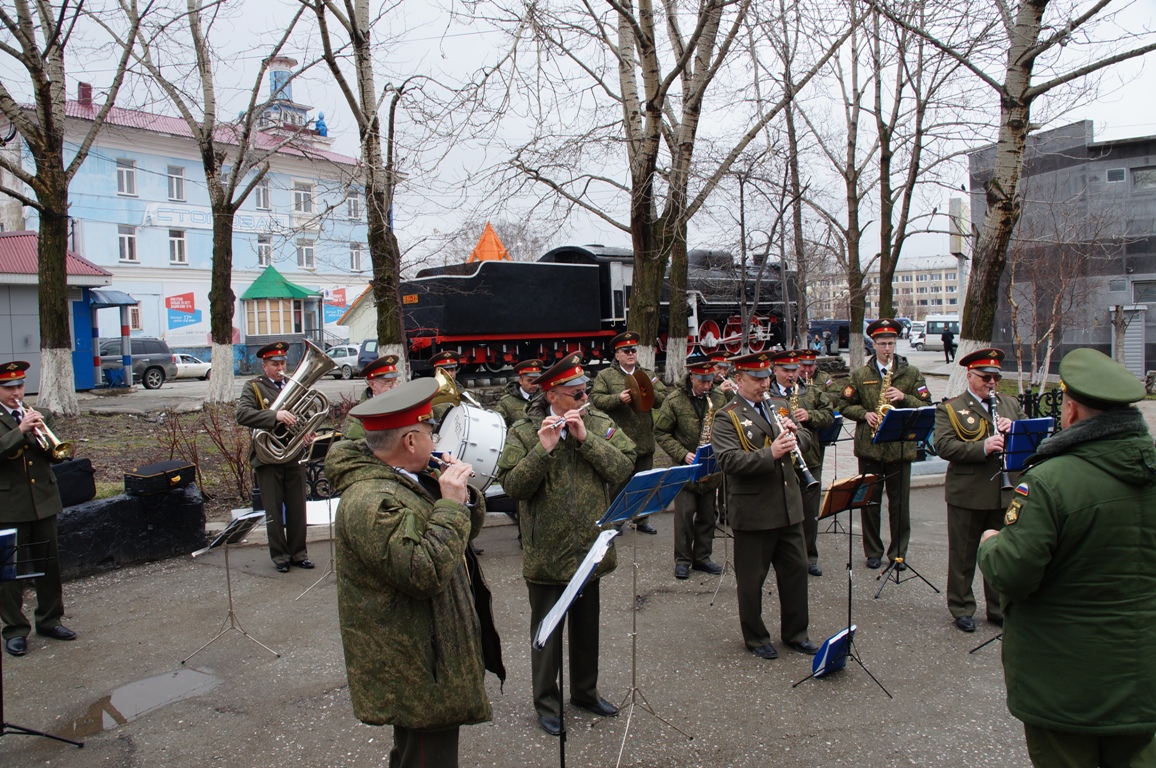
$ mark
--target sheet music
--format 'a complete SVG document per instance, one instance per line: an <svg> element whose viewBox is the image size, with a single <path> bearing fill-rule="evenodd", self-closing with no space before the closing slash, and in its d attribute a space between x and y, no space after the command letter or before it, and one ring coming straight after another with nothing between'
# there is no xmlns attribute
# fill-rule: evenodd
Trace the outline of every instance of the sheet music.
<svg viewBox="0 0 1156 768"><path fill-rule="evenodd" d="M611 529L602 532L577 569L560 598L542 620L534 636L533 645L535 649L541 650L553 632L561 622L565 614L611 546L612 539L620 533Z"/></svg>

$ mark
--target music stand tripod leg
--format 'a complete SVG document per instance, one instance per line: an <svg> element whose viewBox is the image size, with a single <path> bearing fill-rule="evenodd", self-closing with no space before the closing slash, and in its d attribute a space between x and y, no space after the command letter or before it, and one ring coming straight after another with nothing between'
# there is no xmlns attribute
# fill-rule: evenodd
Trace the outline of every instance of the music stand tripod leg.
<svg viewBox="0 0 1156 768"><path fill-rule="evenodd" d="M322 583L329 575L336 575L335 566L335 547L333 525L334 527L334 517L331 502L331 496L327 496L328 522L328 537L329 561L326 570L317 578L315 582L305 589L295 600L299 600L315 587Z"/></svg>
<svg viewBox="0 0 1156 768"><path fill-rule="evenodd" d="M231 631L236 631L280 659L280 654L247 633L236 618L231 587L231 574L229 560L229 543L223 545L225 556L225 566L227 581L228 609L226 618L219 633L187 657L181 660L182 665L220 638Z"/></svg>

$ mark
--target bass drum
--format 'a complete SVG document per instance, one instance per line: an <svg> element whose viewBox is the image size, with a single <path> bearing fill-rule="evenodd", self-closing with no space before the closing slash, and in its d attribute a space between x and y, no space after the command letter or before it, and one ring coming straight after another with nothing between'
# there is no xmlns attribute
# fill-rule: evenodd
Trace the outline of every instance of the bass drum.
<svg viewBox="0 0 1156 768"><path fill-rule="evenodd" d="M479 491L484 491L493 481L498 471L498 463L506 438L506 426L503 417L495 412L460 403L446 413L439 431L438 450L450 453L457 459L473 466L474 475L467 482Z"/></svg>

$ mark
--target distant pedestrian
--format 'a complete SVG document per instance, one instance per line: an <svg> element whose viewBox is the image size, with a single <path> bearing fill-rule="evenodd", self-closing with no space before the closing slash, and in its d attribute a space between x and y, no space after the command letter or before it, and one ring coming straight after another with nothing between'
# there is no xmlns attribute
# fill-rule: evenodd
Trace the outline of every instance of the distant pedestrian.
<svg viewBox="0 0 1156 768"><path fill-rule="evenodd" d="M954 361L955 357L955 336L950 327L946 327L941 336L941 340L943 344L945 357L945 363L950 363Z"/></svg>
<svg viewBox="0 0 1156 768"><path fill-rule="evenodd" d="M823 335L823 341L826 351L826 355L832 355L832 347L833 337L830 330L824 330Z"/></svg>

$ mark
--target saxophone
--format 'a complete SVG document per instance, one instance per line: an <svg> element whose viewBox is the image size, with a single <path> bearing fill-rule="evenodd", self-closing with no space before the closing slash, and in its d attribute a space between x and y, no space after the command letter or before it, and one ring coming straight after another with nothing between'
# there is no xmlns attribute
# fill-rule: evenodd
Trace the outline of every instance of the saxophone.
<svg viewBox="0 0 1156 768"><path fill-rule="evenodd" d="M879 422L873 430L873 435L877 432L879 426L886 415L893 407L886 397L886 391L891 387L893 365L888 367L881 383L881 388L875 412L879 418Z"/></svg>
<svg viewBox="0 0 1156 768"><path fill-rule="evenodd" d="M799 385L797 382L792 388L791 393L788 398L788 408L793 419L794 414L800 407Z"/></svg>
<svg viewBox="0 0 1156 768"><path fill-rule="evenodd" d="M711 402L708 394L706 398L706 410L703 418L698 445L700 448L710 443L714 416L714 412L711 408Z"/></svg>

